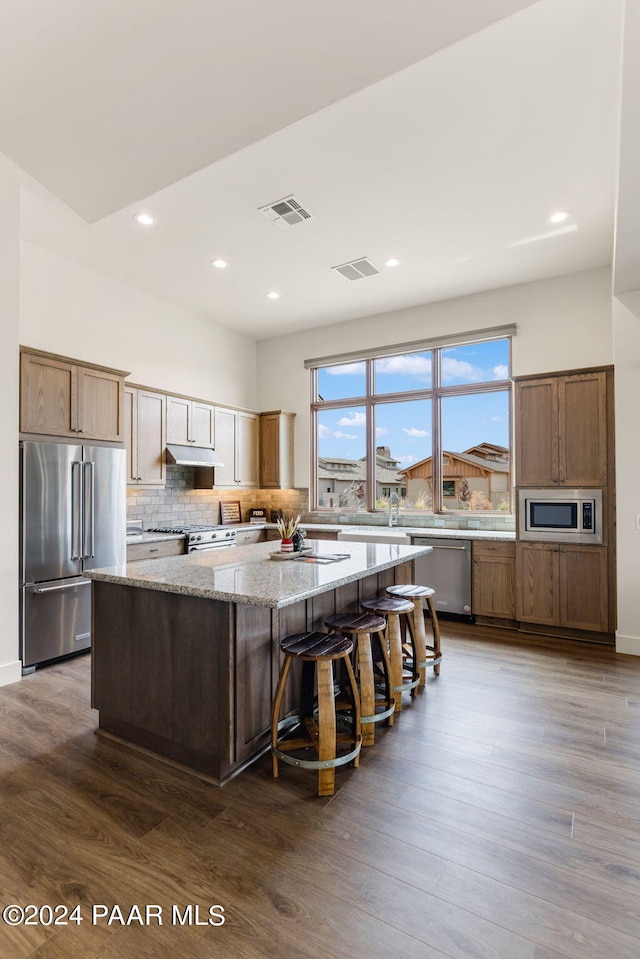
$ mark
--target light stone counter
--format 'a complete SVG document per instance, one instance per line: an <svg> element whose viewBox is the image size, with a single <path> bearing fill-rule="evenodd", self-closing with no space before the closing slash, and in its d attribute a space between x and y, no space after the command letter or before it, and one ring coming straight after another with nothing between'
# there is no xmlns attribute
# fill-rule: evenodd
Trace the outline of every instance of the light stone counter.
<svg viewBox="0 0 640 959"><path fill-rule="evenodd" d="M278 547L273 542L193 553L188 555L162 558L88 571L83 575L97 581L227 602L278 609L293 604L430 553L431 547L323 541L310 539L306 542L319 555L348 554L348 558L329 564L307 562L303 559L281 561L271 560L268 556Z"/></svg>

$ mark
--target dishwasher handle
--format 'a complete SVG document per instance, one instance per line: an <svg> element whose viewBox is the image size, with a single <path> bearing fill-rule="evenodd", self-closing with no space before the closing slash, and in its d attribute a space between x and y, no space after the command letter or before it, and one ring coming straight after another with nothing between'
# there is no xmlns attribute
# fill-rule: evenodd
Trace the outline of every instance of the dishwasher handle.
<svg viewBox="0 0 640 959"><path fill-rule="evenodd" d="M469 547L463 546L434 545L431 549L438 550L448 550L467 551ZM424 538L420 540L420 545L426 544L430 543L428 538ZM414 545L418 545L418 539L414 540Z"/></svg>

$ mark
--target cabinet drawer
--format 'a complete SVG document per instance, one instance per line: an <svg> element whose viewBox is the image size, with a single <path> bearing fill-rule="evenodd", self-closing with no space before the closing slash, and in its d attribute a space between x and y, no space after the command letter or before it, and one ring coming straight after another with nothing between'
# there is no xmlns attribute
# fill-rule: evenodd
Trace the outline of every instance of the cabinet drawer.
<svg viewBox="0 0 640 959"><path fill-rule="evenodd" d="M261 529L255 530L240 530L236 532L236 545L245 545L257 543L266 540L265 530Z"/></svg>
<svg viewBox="0 0 640 959"><path fill-rule="evenodd" d="M511 558L515 559L516 551L515 542L498 542L494 543L473 541L473 554L474 558L505 558L503 559Z"/></svg>
<svg viewBox="0 0 640 959"><path fill-rule="evenodd" d="M184 539L174 540L131 544L127 546L126 554L127 562L185 554Z"/></svg>

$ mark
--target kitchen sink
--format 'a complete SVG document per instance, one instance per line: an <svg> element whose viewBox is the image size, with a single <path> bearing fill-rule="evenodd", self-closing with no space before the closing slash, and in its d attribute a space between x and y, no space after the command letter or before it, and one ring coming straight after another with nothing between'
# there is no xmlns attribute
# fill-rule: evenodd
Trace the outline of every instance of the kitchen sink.
<svg viewBox="0 0 640 959"><path fill-rule="evenodd" d="M337 539L343 541L406 545L410 545L410 537L406 531L398 527L366 526L348 527L338 532Z"/></svg>

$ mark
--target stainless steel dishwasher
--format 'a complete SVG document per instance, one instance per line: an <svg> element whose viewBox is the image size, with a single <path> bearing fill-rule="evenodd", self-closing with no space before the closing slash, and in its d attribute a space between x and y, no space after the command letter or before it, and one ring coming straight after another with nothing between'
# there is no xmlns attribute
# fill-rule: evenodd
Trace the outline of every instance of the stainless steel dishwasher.
<svg viewBox="0 0 640 959"><path fill-rule="evenodd" d="M411 536L412 544L433 547L432 553L415 559L415 578L418 585L428 586L434 588L436 607L439 612L456 614L471 617L471 541L449 538L445 539L428 536Z"/></svg>

